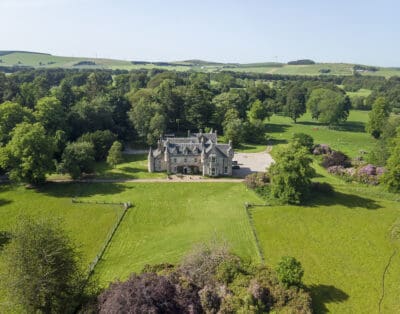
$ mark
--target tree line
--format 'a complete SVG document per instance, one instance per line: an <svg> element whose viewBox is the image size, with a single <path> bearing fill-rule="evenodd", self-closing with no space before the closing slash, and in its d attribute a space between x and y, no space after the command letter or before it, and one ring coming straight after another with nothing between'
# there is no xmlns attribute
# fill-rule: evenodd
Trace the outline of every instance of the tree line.
<svg viewBox="0 0 400 314"><path fill-rule="evenodd" d="M163 133L185 134L187 130L215 130L238 147L242 142L266 143L266 122L272 114L281 114L291 117L294 122L309 110L313 118L330 126L334 126L346 120L353 102L337 84L344 83L344 90L357 79L375 88L372 94L381 95L384 90L390 111L394 110L400 85L396 79L385 80L360 77L349 78L325 77L303 77L275 76L270 80L264 80L262 75L230 72L210 73L164 71L158 69L133 71L40 69L21 71L7 75L0 73L0 168L15 180L33 183L43 182L47 173L57 171L70 174L74 179L93 170L94 161L107 160L111 146L115 143L110 162L119 160L122 143L133 142L152 146Z"/></svg>

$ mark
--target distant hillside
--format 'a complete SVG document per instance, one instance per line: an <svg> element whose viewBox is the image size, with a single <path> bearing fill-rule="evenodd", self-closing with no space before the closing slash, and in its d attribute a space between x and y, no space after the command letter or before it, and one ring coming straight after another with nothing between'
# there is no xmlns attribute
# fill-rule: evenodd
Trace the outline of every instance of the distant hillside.
<svg viewBox="0 0 400 314"><path fill-rule="evenodd" d="M0 69L12 71L22 68L87 68L132 70L133 69L147 69L158 68L179 71L185 71L189 70L206 72L233 71L256 73L291 75L353 75L356 73L362 75L370 75L390 77L391 76L400 76L400 68L388 68L357 64L337 63L317 63L311 60L306 59L294 61L289 64L274 62L263 62L243 64L235 63L227 63L208 61L193 59L181 61L164 62L140 61L128 61L112 59L73 57L55 56L50 54L24 51L0 51Z"/></svg>

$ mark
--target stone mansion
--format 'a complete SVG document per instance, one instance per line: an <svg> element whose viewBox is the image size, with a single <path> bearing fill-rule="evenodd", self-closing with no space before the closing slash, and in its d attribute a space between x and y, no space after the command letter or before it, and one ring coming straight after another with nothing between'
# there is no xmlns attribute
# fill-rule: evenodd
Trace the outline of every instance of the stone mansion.
<svg viewBox="0 0 400 314"><path fill-rule="evenodd" d="M219 144L217 140L217 134L212 132L208 133L201 132L192 134L188 131L188 137L184 138L169 137L159 140L156 149L150 148L148 156L148 172L156 172L165 171L169 173L196 174L201 174L204 176L219 176L223 175L228 176L232 176L232 161L234 154L231 141L229 144Z"/></svg>

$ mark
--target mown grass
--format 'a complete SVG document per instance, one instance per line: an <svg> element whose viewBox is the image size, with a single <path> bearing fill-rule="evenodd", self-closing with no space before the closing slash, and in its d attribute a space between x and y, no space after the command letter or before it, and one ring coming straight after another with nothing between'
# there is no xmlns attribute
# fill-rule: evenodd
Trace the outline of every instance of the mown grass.
<svg viewBox="0 0 400 314"><path fill-rule="evenodd" d="M400 203L372 197L369 188L358 186L355 191L350 184L335 186L336 192L331 196L315 196L306 206L275 206L252 209L257 231L264 250L267 264L276 265L282 255L293 256L300 260L305 270L304 283L311 288L314 304L314 308L317 313L369 313L378 312L378 306L382 291L382 274L390 256L399 245L391 240L389 232L400 215ZM386 279L386 293L382 305L382 313L398 313L400 309L398 298L400 291L398 280L400 276L400 257L396 256L389 269Z"/></svg>
<svg viewBox="0 0 400 314"><path fill-rule="evenodd" d="M368 112L362 111L352 110L347 121L334 129L320 123L312 119L308 112L298 120L295 124L290 118L282 116L274 115L267 124L267 132L271 138L270 143L273 145L284 144L293 137L293 133L305 133L313 136L315 144L328 144L334 149L342 151L352 157L359 156L360 150L369 151L374 147L374 139L365 132L365 124L368 118Z"/></svg>
<svg viewBox="0 0 400 314"><path fill-rule="evenodd" d="M123 155L124 161L120 164L116 165L116 167L112 167L104 161L96 163L93 175L86 176L87 178L96 179L141 179L148 178L146 179L157 178L166 178L166 172L152 173L148 173L147 158L147 154L139 154L137 155ZM71 179L70 175L58 174L52 174L47 177L48 180L52 180Z"/></svg>
<svg viewBox="0 0 400 314"><path fill-rule="evenodd" d="M244 202L248 200L256 202L259 198L251 191L247 191L243 184L221 183L166 183L162 184L146 183L123 185L128 188L121 193L111 196L112 199L128 199L133 202L134 207L128 211L101 263L95 271L101 285L105 285L116 278L125 279L134 271L140 271L144 265L165 262L176 263L195 243L206 242L214 239L226 241L232 246L233 251L244 257L257 261L257 254L255 244L244 208Z"/></svg>

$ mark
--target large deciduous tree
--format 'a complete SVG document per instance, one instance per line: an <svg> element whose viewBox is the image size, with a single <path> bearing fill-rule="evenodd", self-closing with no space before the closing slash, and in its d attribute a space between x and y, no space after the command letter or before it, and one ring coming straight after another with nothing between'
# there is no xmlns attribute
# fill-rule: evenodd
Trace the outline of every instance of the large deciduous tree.
<svg viewBox="0 0 400 314"><path fill-rule="evenodd" d="M10 140L11 136L11 132L14 127L18 124L24 122L33 122L33 115L31 110L20 105L20 104L7 101L6 103L0 104L0 146L4 145Z"/></svg>
<svg viewBox="0 0 400 314"><path fill-rule="evenodd" d="M313 119L316 119L320 122L331 126L347 120L347 119L351 105L349 98L340 92L325 88L318 88L313 90L307 102L307 106L311 113Z"/></svg>
<svg viewBox="0 0 400 314"><path fill-rule="evenodd" d="M73 179L79 178L83 173L89 173L93 172L95 159L94 157L95 153L94 148L92 143L86 142L75 142L67 145L62 155L62 160L59 166L59 171L65 173L69 173Z"/></svg>
<svg viewBox="0 0 400 314"><path fill-rule="evenodd" d="M57 130L61 130L65 131L66 127L66 120L67 116L65 111L61 103L57 98L53 97L45 97L40 99L39 99L35 107L34 115L37 121L43 125L46 130L48 134L54 135Z"/></svg>
<svg viewBox="0 0 400 314"><path fill-rule="evenodd" d="M298 86L293 86L288 92L286 99L286 103L284 107L284 109L285 115L289 117L296 123L297 119L301 117L306 111L306 91L305 89Z"/></svg>
<svg viewBox="0 0 400 314"><path fill-rule="evenodd" d="M79 303L79 297L82 291L84 281L79 258L72 243L58 222L35 221L30 218L23 217L19 221L15 229L12 233L12 239L2 253L4 265L0 282L12 302L12 310L19 308L28 313L73 313Z"/></svg>
<svg viewBox="0 0 400 314"><path fill-rule="evenodd" d="M393 139L394 144L390 152L390 156L387 161L386 166L386 171L383 176L382 179L388 190L392 192L400 192L400 157L399 159L400 153L400 134L394 141ZM399 130L398 132L400 132L400 128Z"/></svg>
<svg viewBox="0 0 400 314"><path fill-rule="evenodd" d="M53 138L47 136L46 132L43 126L38 123L32 124L24 122L17 125L12 132L12 138L5 147L1 149L0 160L0 166L8 171L9 175L12 180L34 184L44 183L47 174L51 172L54 168L53 156L55 149L55 144Z"/></svg>
<svg viewBox="0 0 400 314"><path fill-rule="evenodd" d="M271 179L271 196L283 203L300 204L309 195L311 184L311 179L316 171L311 167L312 159L306 147L296 141L292 141L284 148L277 152L274 164L269 168L269 172Z"/></svg>

